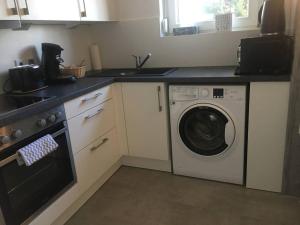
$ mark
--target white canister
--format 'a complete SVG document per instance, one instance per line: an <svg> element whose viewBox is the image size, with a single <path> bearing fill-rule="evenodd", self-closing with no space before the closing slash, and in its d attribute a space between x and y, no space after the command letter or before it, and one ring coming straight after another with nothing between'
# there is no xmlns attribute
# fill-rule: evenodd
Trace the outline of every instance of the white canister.
<svg viewBox="0 0 300 225"><path fill-rule="evenodd" d="M100 55L100 51L98 45L96 44L94 44L90 46L90 52L92 67L93 70L101 70L102 68L102 64Z"/></svg>
<svg viewBox="0 0 300 225"><path fill-rule="evenodd" d="M232 13L227 13L223 14L216 14L215 17L216 30L219 31L231 31L232 29L232 17L233 17Z"/></svg>

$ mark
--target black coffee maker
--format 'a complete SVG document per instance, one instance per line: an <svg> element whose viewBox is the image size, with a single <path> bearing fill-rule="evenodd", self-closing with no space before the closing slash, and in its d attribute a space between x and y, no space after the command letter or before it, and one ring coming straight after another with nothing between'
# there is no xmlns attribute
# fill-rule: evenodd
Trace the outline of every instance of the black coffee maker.
<svg viewBox="0 0 300 225"><path fill-rule="evenodd" d="M41 68L43 69L47 82L48 83L52 83L71 82L75 82L77 78L73 75L64 75L61 73L60 66L64 61L61 57L61 54L64 49L60 46L56 44L50 43L42 43L42 57Z"/></svg>

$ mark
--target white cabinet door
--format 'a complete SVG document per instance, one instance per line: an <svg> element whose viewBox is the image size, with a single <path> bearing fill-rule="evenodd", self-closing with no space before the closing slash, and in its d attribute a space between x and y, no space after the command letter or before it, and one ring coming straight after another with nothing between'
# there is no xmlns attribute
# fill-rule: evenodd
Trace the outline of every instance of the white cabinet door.
<svg viewBox="0 0 300 225"><path fill-rule="evenodd" d="M19 4L21 19L25 21L63 21L80 21L80 14L77 0L17 0Z"/></svg>
<svg viewBox="0 0 300 225"><path fill-rule="evenodd" d="M16 0L0 0L0 20L19 20L20 18L18 13L18 9Z"/></svg>
<svg viewBox="0 0 300 225"><path fill-rule="evenodd" d="M113 0L79 0L80 9L81 15L81 21L112 21L116 20L115 1Z"/></svg>
<svg viewBox="0 0 300 225"><path fill-rule="evenodd" d="M263 82L259 83L251 83L250 88L249 118L248 139L247 175L246 187L250 188L277 192L281 192L282 188L283 169L286 138L287 123L289 99L289 82Z"/></svg>
<svg viewBox="0 0 300 225"><path fill-rule="evenodd" d="M125 118L126 124L128 142L129 152L130 156L162 160L169 160L169 141L167 121L166 87L164 83L124 83L122 86L124 105Z"/></svg>

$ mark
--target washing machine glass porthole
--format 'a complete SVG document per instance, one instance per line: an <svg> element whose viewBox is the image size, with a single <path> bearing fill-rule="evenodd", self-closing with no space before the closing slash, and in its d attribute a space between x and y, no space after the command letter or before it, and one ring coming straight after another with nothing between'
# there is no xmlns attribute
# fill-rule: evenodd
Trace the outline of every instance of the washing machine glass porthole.
<svg viewBox="0 0 300 225"><path fill-rule="evenodd" d="M217 109L207 106L201 106L190 109L186 112L182 117L179 124L179 132L182 140L187 147L192 151L200 155L207 156L212 156L220 154L228 148L229 144L230 143L226 143L226 133L226 125L229 121L225 115Z"/></svg>

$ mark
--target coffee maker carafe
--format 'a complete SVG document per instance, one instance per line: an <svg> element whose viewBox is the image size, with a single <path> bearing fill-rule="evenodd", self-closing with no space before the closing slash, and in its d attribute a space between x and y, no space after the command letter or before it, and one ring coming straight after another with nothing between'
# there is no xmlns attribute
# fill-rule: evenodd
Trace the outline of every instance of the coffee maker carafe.
<svg viewBox="0 0 300 225"><path fill-rule="evenodd" d="M61 54L64 49L60 46L56 44L50 43L42 43L42 59L41 66L43 70L46 77L47 82L49 83L70 82L74 82L76 79L74 75L64 75L61 73L60 66L64 61L61 57Z"/></svg>

